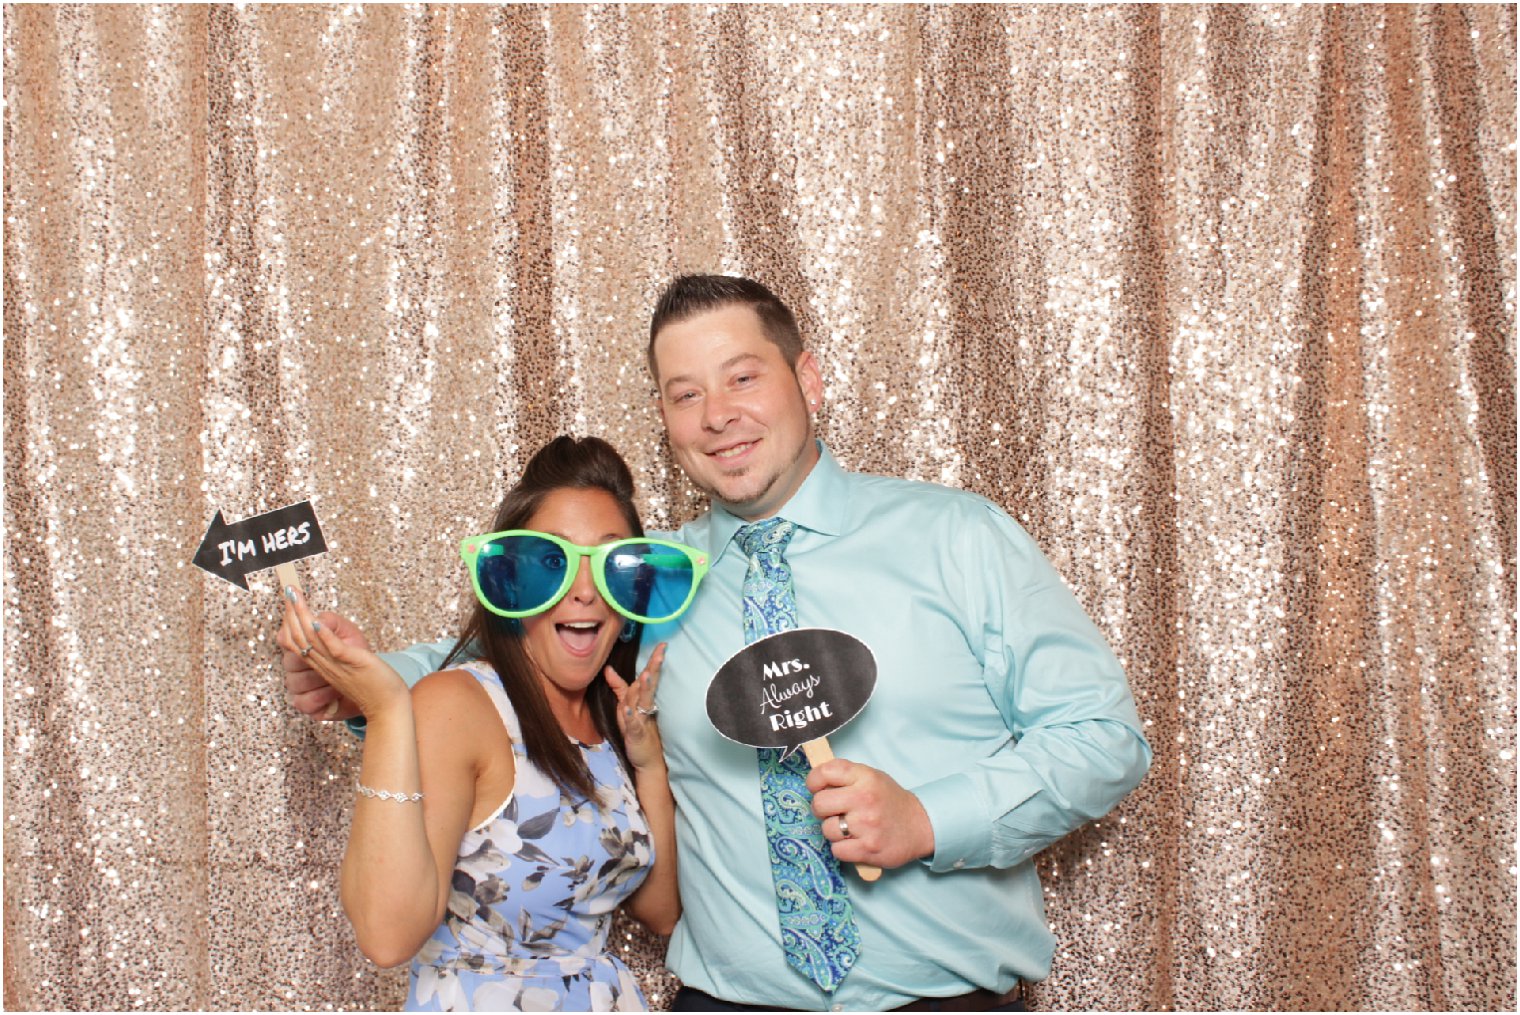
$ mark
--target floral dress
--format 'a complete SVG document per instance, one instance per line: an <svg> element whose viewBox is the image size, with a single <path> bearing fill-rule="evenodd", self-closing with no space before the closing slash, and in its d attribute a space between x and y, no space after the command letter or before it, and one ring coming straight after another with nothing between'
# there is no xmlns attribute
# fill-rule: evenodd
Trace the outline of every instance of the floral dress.
<svg viewBox="0 0 1520 1015"><path fill-rule="evenodd" d="M600 799L572 799L527 759L515 713L493 669L478 661L463 667L479 680L496 706L512 739L516 772L512 795L494 816L466 833L462 840L446 917L413 960L406 1010L641 1011L646 1006L632 973L606 949L613 909L640 885L653 861L653 844L631 782L611 744L581 745Z"/></svg>

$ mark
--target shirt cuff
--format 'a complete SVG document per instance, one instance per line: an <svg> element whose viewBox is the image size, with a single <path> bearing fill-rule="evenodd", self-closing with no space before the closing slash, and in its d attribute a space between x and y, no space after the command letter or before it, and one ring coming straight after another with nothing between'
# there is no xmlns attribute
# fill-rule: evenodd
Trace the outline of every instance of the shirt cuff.
<svg viewBox="0 0 1520 1015"><path fill-rule="evenodd" d="M992 839L991 820L986 802L981 800L974 780L964 773L955 773L919 787L913 791L928 815L934 833L935 852L925 861L934 872L945 872L969 868L983 868L991 865Z"/></svg>

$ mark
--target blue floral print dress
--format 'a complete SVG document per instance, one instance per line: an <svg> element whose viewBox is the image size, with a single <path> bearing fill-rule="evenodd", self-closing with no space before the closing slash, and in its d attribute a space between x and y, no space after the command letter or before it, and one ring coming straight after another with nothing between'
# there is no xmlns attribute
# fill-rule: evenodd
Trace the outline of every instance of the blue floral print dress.
<svg viewBox="0 0 1520 1015"><path fill-rule="evenodd" d="M645 1010L645 1003L632 973L606 948L613 909L641 884L653 861L653 844L630 779L611 744L581 745L600 799L572 799L527 760L514 710L493 669L478 661L463 667L480 681L499 712L514 745L515 784L509 799L493 817L467 832L462 840L446 917L413 960L406 1010L585 1011Z"/></svg>

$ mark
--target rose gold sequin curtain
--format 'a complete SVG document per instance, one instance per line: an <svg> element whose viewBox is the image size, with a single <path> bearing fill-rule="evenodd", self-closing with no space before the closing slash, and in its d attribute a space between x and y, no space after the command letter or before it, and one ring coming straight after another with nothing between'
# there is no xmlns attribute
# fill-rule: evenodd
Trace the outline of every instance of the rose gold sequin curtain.
<svg viewBox="0 0 1520 1015"><path fill-rule="evenodd" d="M336 897L357 750L348 734L293 715L276 672L273 577L246 594L189 566L206 524L312 498L333 550L301 567L313 597L354 617L385 647L443 636L462 604L455 539L482 526L527 453L560 431L606 435L629 455L649 521L670 525L700 509L667 454L642 363L646 312L676 270L729 270L764 278L798 309L828 384L823 434L850 467L965 486L1003 503L1039 540L1126 661L1157 757L1150 777L1117 812L1040 857L1059 953L1034 1003L1049 1008L1515 1008L1515 15L1513 7L344 7L6 7L4 14L4 998L8 1008L394 1008L405 981L359 956ZM616 937L665 1003L652 941L624 927Z"/></svg>

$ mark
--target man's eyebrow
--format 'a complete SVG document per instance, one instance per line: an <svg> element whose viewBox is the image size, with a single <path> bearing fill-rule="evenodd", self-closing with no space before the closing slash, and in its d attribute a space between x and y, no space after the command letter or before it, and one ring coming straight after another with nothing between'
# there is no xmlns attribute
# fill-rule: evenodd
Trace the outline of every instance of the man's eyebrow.
<svg viewBox="0 0 1520 1015"><path fill-rule="evenodd" d="M760 361L761 357L757 354L753 352L744 352L732 357L720 365L720 369L728 369L742 362L750 360Z"/></svg>
<svg viewBox="0 0 1520 1015"><path fill-rule="evenodd" d="M718 367L718 372L725 372L747 361L764 362L758 354L751 352L742 352L720 363ZM667 390L674 385L693 382L689 375L682 374L673 376L663 381L662 388Z"/></svg>

